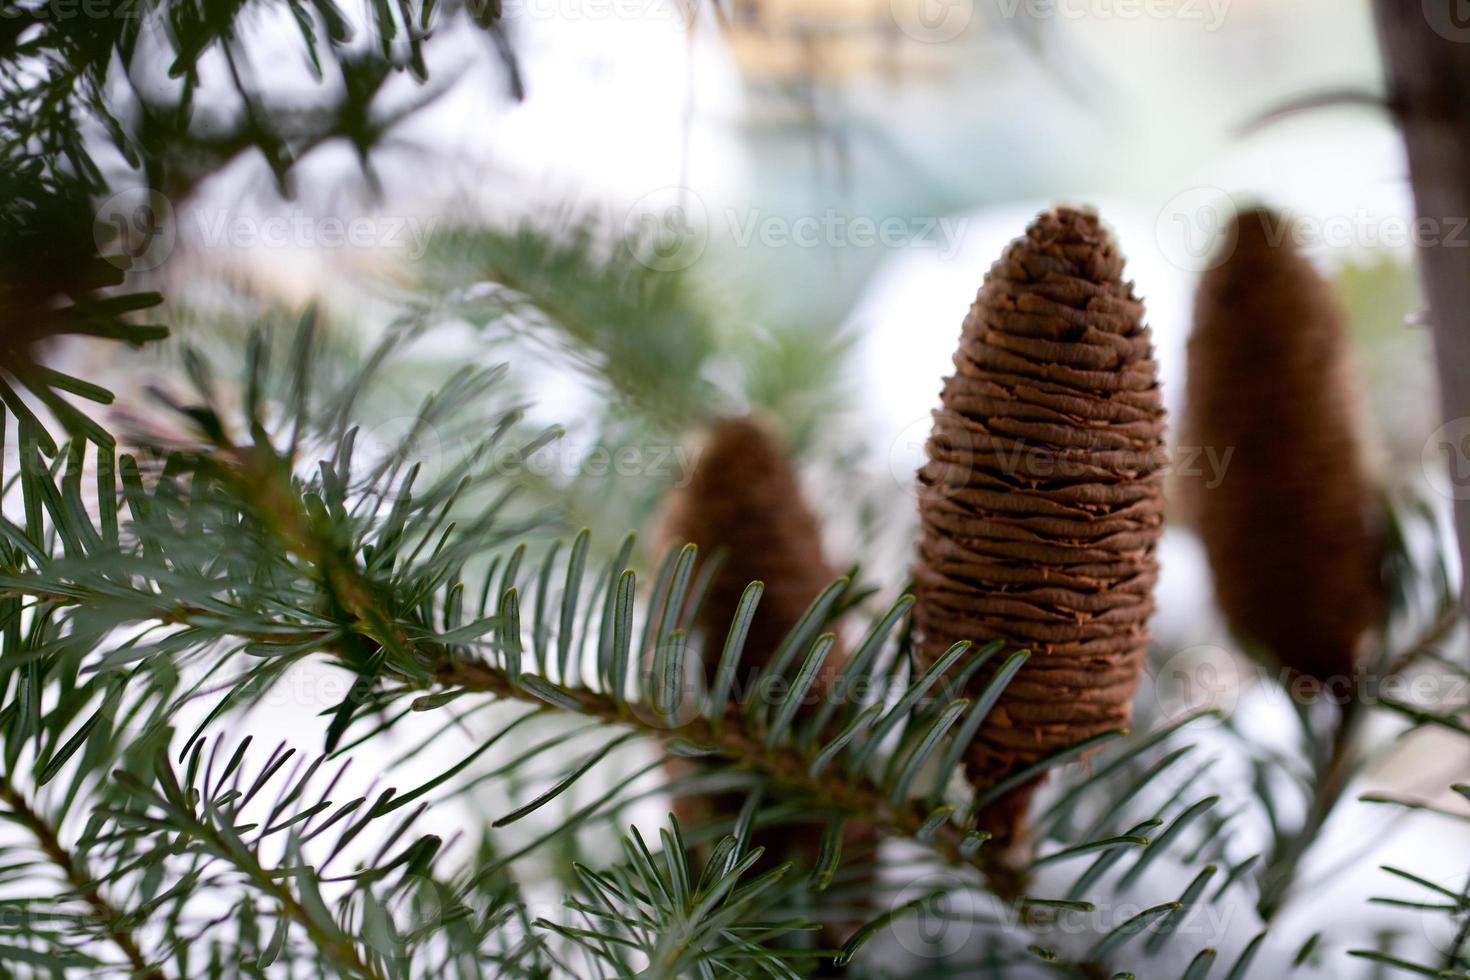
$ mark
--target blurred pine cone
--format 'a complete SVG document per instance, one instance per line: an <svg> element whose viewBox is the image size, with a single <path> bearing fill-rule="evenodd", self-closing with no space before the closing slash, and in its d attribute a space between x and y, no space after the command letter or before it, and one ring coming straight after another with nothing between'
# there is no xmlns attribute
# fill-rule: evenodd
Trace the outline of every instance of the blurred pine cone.
<svg viewBox="0 0 1470 980"><path fill-rule="evenodd" d="M1296 673L1321 681L1352 678L1358 648L1382 616L1380 503L1366 464L1345 315L1322 276L1291 245L1287 222L1260 209L1238 215L1232 230L1233 252L1201 279L1196 298L1194 326L1188 349L1187 407L1181 446L1212 448L1216 459L1229 460L1214 486L1195 476L1187 487L1214 577L1218 600L1233 628Z"/></svg>
<svg viewBox="0 0 1470 980"><path fill-rule="evenodd" d="M955 641L1001 639L1032 654L982 727L967 755L967 770L976 785L989 785L1016 768L1130 721L1130 703L1143 662L1157 570L1155 547L1163 522L1164 415L1150 337L1115 243L1091 212L1060 208L1041 214L992 267L963 325L953 376L946 379L919 481L921 522L916 567L915 645L920 657L930 663ZM1035 782L1014 792L981 815L982 826L1002 839L1018 839ZM970 684L977 691L989 680L984 670Z"/></svg>
<svg viewBox="0 0 1470 980"><path fill-rule="evenodd" d="M798 478L778 435L762 421L749 417L719 419L710 424L688 484L670 496L657 535L666 544L691 541L699 548L698 567L718 554L722 556L695 624L704 641L705 683L712 683L727 632L745 588L753 581L764 582L764 591L750 626L733 690L737 696L750 694L756 677L809 606L837 578L824 557L818 520L802 496ZM764 869L787 859L809 865L817 856L826 825L805 823L758 833L755 843L768 848ZM745 801L744 793L725 793L677 799L675 809L682 824L735 819ZM871 851L875 839L871 826L853 820L847 825L843 852L848 856ZM808 700L819 697L828 689L846 658L839 644L830 650ZM840 942L853 923L836 920L823 929L825 942ZM688 762L671 758L669 768L674 772L685 771ZM845 905L863 905L862 896L842 900ZM864 874L847 887L861 891Z"/></svg>
<svg viewBox="0 0 1470 980"><path fill-rule="evenodd" d="M767 662L810 604L837 577L824 558L819 524L803 497L798 479L777 434L763 422L746 417L717 419L710 425L687 485L670 497L659 536L670 542L692 542L698 546L700 565L718 553L723 556L699 615L698 626L706 638L705 679L712 682L723 641L747 584L762 580L765 589L749 630L735 692L750 691L749 681ZM824 674L830 679L841 659L835 649L827 658Z"/></svg>

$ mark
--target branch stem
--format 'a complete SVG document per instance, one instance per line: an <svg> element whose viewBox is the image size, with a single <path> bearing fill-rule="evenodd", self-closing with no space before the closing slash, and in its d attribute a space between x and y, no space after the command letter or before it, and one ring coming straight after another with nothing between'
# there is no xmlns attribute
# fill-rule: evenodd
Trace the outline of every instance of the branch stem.
<svg viewBox="0 0 1470 980"><path fill-rule="evenodd" d="M135 938L123 923L123 918L89 875L85 874L79 861L64 846L54 828L31 804L29 800L5 776L0 776L0 799L10 811L13 818L30 833L47 859L62 872L68 884L87 906L94 920L107 929L108 938L126 957L134 977L144 980L165 980L163 972L150 967Z"/></svg>
<svg viewBox="0 0 1470 980"><path fill-rule="evenodd" d="M1283 905L1300 872L1301 863L1343 795L1357 766L1356 737L1364 717L1363 700L1355 696L1345 702L1337 719L1328 756L1319 773L1307 813L1300 828L1277 846L1261 875L1261 893L1257 907L1263 921L1269 921Z"/></svg>

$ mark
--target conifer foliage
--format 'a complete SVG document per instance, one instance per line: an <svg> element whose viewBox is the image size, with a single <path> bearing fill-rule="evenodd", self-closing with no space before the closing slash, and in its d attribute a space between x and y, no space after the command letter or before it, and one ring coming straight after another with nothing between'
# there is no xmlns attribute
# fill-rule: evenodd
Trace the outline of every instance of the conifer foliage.
<svg viewBox="0 0 1470 980"><path fill-rule="evenodd" d="M763 405L787 409L806 446L823 439L823 351L791 330L732 357L686 278L645 267L600 225L457 230L438 246L461 260L424 279L455 301L412 303L370 331L359 364L327 366L337 325L318 307L248 323L211 352L181 336L150 398L118 406L102 381L59 370L54 350L78 336L106 361L162 341L181 316L91 221L117 188L185 194L226 161L257 154L284 193L299 159L326 140L346 139L364 162L393 125L428 98L434 39L455 26L487 32L520 89L501 5L373 2L355 20L330 0L100 4L109 17L59 18L46 0L18 0L0 25L0 682L0 977L468 979L472 978L976 975L1018 977L1280 977L1315 958L1345 964L1345 936L1296 936L1277 924L1364 754L1345 707L1327 736L1306 704L1300 759L1243 727L1216 741L1200 734L1216 711L1130 724L1155 584L1165 425L1149 334L1117 244L1094 213L1064 207L1040 215L995 263L965 321L922 471L913 573L860 565L837 577L788 450L763 420L717 419L687 486L674 488L659 554L648 559L632 534L566 520L576 494L617 492L617 480L580 487L527 478L528 463L564 433L527 422L517 343L484 344L505 362L455 363L431 379L401 438L371 437L372 412L443 330L537 340L608 394L592 425L627 441L708 410L722 373L768 366ZM1242 442L1268 417L1287 440L1245 466L1206 524L1252 540L1244 553L1210 544L1228 613L1300 672L1334 671L1380 607L1365 568L1383 552L1383 617L1402 627L1420 596L1442 613L1418 640L1379 650L1376 663L1470 681L1454 654L1456 582L1444 562L1417 563L1408 542L1429 508L1384 509L1382 540L1368 539L1339 322L1299 258L1267 249L1242 225L1238 254L1204 281L1190 423L1202 438ZM1470 972L1470 905L1461 877L1394 866L1385 871L1407 890L1382 901L1423 913L1434 949L1354 948L1351 955L1405 975L1460 977ZM300 32L299 53L330 97L307 108L279 103L248 68L253 15L264 11ZM1289 590L1313 587L1303 620L1261 616L1258 595L1235 600L1235 576L1259 575L1264 541L1291 522L1299 550L1335 560L1316 582L1304 553ZM265 740L253 712L301 673L343 681L300 718L309 736ZM1470 736L1463 708L1381 698L1385 718ZM1235 363L1236 343L1279 362L1255 379L1266 414L1234 414L1222 393L1256 366ZM1251 507L1280 489L1259 475L1274 466L1289 474L1291 501L1263 519ZM147 85L135 59L142 49L166 53L173 87ZM380 97L396 77L425 89L390 112ZM203 119L204 88L224 81L226 119ZM1373 796L1368 804L1432 810L1424 801ZM1255 777L1222 786L1221 762ZM1291 455L1338 478L1314 483ZM425 433L454 450L426 459Z"/></svg>

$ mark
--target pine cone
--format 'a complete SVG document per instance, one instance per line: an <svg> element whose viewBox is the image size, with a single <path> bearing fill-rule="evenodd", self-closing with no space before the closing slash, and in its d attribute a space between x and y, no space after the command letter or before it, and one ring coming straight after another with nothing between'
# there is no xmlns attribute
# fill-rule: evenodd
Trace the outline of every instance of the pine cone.
<svg viewBox="0 0 1470 980"><path fill-rule="evenodd" d="M1145 650L1157 569L1155 548L1163 523L1164 414L1148 328L1142 325L1142 306L1121 276L1124 260L1094 213L1059 207L1038 217L992 267L963 325L953 376L946 379L919 481L921 523L916 564L915 649L929 663L956 641L1001 639L1032 654L976 736L967 756L967 772L977 785L989 785L1014 769L1094 735L1126 725ZM1002 839L1018 839L1034 781L981 815L982 825ZM983 671L971 684L978 692L989 679Z"/></svg>
<svg viewBox="0 0 1470 980"><path fill-rule="evenodd" d="M728 629L745 588L754 580L765 585L747 636L734 693L748 696L755 678L809 606L837 577L824 558L818 521L801 494L798 478L776 434L762 422L748 418L722 418L712 423L688 484L670 498L658 536L668 542L692 542L698 546L700 565L718 551L725 555L711 582L696 625L704 640L706 683L712 682ZM760 832L755 841L769 852L759 871L788 860L810 864L818 855L825 827L814 822ZM725 793L699 797L682 797L675 802L676 813L682 823L695 824L715 819L734 820L745 800L744 793ZM875 836L872 826L854 820L847 825L843 847L847 856L874 848ZM832 647L808 699L815 699L827 690L847 657L839 645ZM856 923L834 920L822 932L824 942L839 944ZM685 772L689 763L672 758L668 765L672 773ZM863 875L847 887L862 890ZM861 899L848 899L843 904L861 904Z"/></svg>
<svg viewBox="0 0 1470 980"><path fill-rule="evenodd" d="M711 424L689 483L669 501L661 538L697 544L701 564L719 550L725 554L700 612L698 626L706 638L706 681L712 681L724 639L746 585L762 580L765 589L750 627L735 691L748 693L750 680L768 661L808 607L836 577L824 558L818 521L802 497L799 481L776 434L763 423L748 417L719 419ZM829 679L841 664L835 649L825 661L824 673Z"/></svg>
<svg viewBox="0 0 1470 980"><path fill-rule="evenodd" d="M749 417L712 422L688 485L669 499L659 536L668 542L688 541L698 545L700 565L718 551L724 553L698 617L697 629L703 634L706 683L712 682L738 600L751 582L764 582L764 590L751 623L734 688L736 695L750 695L754 679L809 606L836 577L822 554L822 535L778 435L761 421ZM810 865L822 847L823 824L805 823L759 831L754 841L768 852L757 871L789 861ZM686 827L717 820L734 821L746 799L742 792L676 798L675 812ZM871 861L877 840L872 825L852 820L842 838L844 861ZM840 645L832 647L808 700L826 692L847 658ZM838 946L856 926L850 915L837 915L822 925L822 942ZM843 905L862 907L870 873L850 874L844 888L857 896L838 900ZM688 760L668 760L670 775L688 770Z"/></svg>
<svg viewBox="0 0 1470 980"><path fill-rule="evenodd" d="M1233 253L1202 278L1196 298L1195 322L1188 349L1187 409L1182 446L1212 448L1218 460L1231 453L1216 486L1197 479L1191 490L1220 605L1235 631L1260 645L1292 671L1319 681L1351 678L1359 645L1379 621L1384 602L1379 576L1382 541L1377 529L1380 504L1364 459L1345 316L1322 277L1289 245L1286 221L1265 211L1250 211L1236 218Z"/></svg>

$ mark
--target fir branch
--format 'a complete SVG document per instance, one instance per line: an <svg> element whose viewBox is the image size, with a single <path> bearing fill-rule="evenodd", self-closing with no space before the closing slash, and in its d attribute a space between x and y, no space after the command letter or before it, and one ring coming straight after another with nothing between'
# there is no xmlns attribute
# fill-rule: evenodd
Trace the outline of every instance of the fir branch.
<svg viewBox="0 0 1470 980"><path fill-rule="evenodd" d="M893 836L920 838L932 815L917 805L893 805L885 791L865 779L856 779L836 768L823 769L816 777L810 773L812 759L792 752L787 742L768 745L763 736L748 729L745 714L731 707L720 722L701 717L672 729L655 723L604 693L585 689L556 688L557 706L588 717L628 728L687 755L690 744L730 761L738 769L756 773L811 800L815 806L834 808L865 817ZM508 674L482 662L446 658L434 671L443 689L488 694L498 698L545 705L546 698L513 681ZM1025 880L981 859L984 849L967 856L964 833L948 823L938 829L928 843L951 864L981 868L989 877L998 894L1020 897Z"/></svg>
<svg viewBox="0 0 1470 980"><path fill-rule="evenodd" d="M355 634L400 656L383 664L423 664L423 672L399 670L399 680L427 691L468 691L536 704L546 703L593 718L629 727L663 743L692 743L717 753L741 768L762 774L786 788L807 794L816 802L862 815L893 834L915 838L930 822L930 812L917 806L893 805L884 789L833 767L812 775L813 757L794 753L788 740L773 741L749 729L749 716L730 708L719 721L702 716L674 727L646 720L612 694L586 689L527 683L538 679L451 654L441 644L424 644L413 637L378 600L380 589L353 558L318 535L288 481L289 470L262 445L245 451L226 446L232 465L218 470L251 505L281 543L311 568L333 601L339 604ZM961 852L967 833L947 823L934 832L931 845L950 862L982 868L999 894L1018 897L1024 888L1024 875L982 859L983 848L970 858Z"/></svg>
<svg viewBox="0 0 1470 980"><path fill-rule="evenodd" d="M255 887L273 898L284 915L306 931L316 949L320 951L346 975L364 980L385 980L385 976L362 957L355 942L339 930L327 930L309 913L286 883L291 878L286 868L266 869L250 850L240 847L220 834L216 828L206 821L195 820L188 829L189 833L205 841L220 855L228 858L234 866L247 875Z"/></svg>
<svg viewBox="0 0 1470 980"><path fill-rule="evenodd" d="M434 234L421 267L421 291L431 298L449 294L448 311L466 320L548 346L619 395L619 410L640 412L667 433L675 433L710 409L718 394L700 375L720 346L712 317L688 272L653 267L641 255L640 243L597 219L566 216L546 223L526 223L505 231L484 227L453 227Z"/></svg>
<svg viewBox="0 0 1470 980"><path fill-rule="evenodd" d="M1296 879L1300 864L1340 800L1357 768L1358 760L1356 741L1365 714L1363 702L1355 698L1345 704L1334 728L1329 750L1315 781L1315 786L1305 819L1295 833L1279 841L1260 873L1261 894L1257 907L1263 921L1269 922L1285 902Z"/></svg>
<svg viewBox="0 0 1470 980"><path fill-rule="evenodd" d="M853 813L886 834L917 840L948 863L980 871L989 891L1029 908L1045 901L1025 895L1029 869L1009 869L992 860L973 822L987 786L956 803L941 759L954 758L954 740L981 723L1014 673L1016 653L972 702L955 695L1000 645L973 651L959 643L924 671L911 670L902 642L890 642L909 605L906 597L876 620L819 710L803 710L804 687L833 639L822 630L862 592L839 580L817 600L744 688L733 687L746 632L733 628L721 656L714 696L688 717L681 682L690 612L683 605L692 553L669 561L649 598L642 639L633 647L635 575L625 567L630 546L604 567L600 587L584 582L586 536L566 554L566 588L560 601L543 602L552 559L544 564L529 647L522 631L518 549L506 568L486 572L479 618L465 622L465 563L516 534L499 522L499 499L459 529L454 506L468 493L494 490L477 468L485 446L417 493L402 452L355 476L350 404L310 405L304 393L294 396L286 449L278 449L252 406L249 444L237 442L207 386L207 372L196 369L204 404L178 407L199 427L195 444L168 452L163 469L149 482L126 456L120 469L133 520L118 539L97 534L79 514L51 504L69 493L41 468L25 472L34 505L25 529L2 527L17 550L15 570L0 582L8 596L41 596L69 603L67 617L98 638L121 626L152 622L181 628L155 647L103 653L102 665L158 656L185 661L213 650L251 650L254 667L231 685L200 731L299 658L324 655L359 677L327 725L328 752L341 746L356 722L372 719L372 735L391 727L390 704L412 697L411 709L434 710L471 695L573 714L628 731L575 763L533 800L502 819L516 819L557 798L631 735L654 741L674 755L703 757L711 773L783 788L784 804L751 807L745 822L802 819L816 813ZM1181 798L1182 790L1124 840L1059 840L1065 853L1101 849L1108 865L1150 846L1146 832L1177 812L1157 846L1179 835L1200 805ZM535 841L473 874L475 882L605 809L626 805L625 792L645 767ZM487 427L456 408L490 382L473 372L453 380L435 406L470 427ZM488 743L438 776L372 809L377 816L418 800L473 763ZM103 810L143 841L158 826L117 807ZM326 459L302 477L303 455L325 437ZM300 385L306 384L309 348L302 343L293 364ZM753 584L735 620L748 619L762 588ZM350 975L360 975L345 947L329 954ZM519 773L539 747L489 774ZM512 429L504 419L489 423L492 444ZM1073 890L1089 894L1098 876L1089 869ZM830 854L812 874L826 876L842 857ZM221 840L190 830L216 857ZM1102 965L1083 960L1073 974L1090 977ZM1158 744L1151 737L1128 749L1129 758ZM1084 745L1036 763L1053 766ZM42 532L48 515L55 523L55 540ZM252 882L265 864L242 868Z"/></svg>
<svg viewBox="0 0 1470 980"><path fill-rule="evenodd" d="M383 602L384 587L357 558L333 543L327 526L314 522L282 461L263 446L218 453L203 464L271 533L337 608L340 628L326 646L349 667L366 655L375 679L394 682L396 697L419 691L436 702L469 692L571 711L608 724L620 725L662 743L676 754L709 754L795 792L818 806L859 814L890 834L923 840L948 862L981 870L995 893L1018 898L1024 893L1026 875L988 861L982 837L950 820L934 818L954 808L932 808L926 791L908 801L860 767L816 764L833 757L832 746L791 731L776 740L758 726L761 714L734 707L670 726L666 714L617 695L624 681L609 676L609 691L562 685L521 671L510 639L518 634L513 588L507 589L497 621L505 666L455 652L460 648L425 639L427 623L406 623ZM918 700L931 680L920 679L899 702L917 714L891 713L879 729L923 734L929 730L932 709ZM171 621L207 622L222 635L237 635L235 625L220 616L229 606L171 610L163 615ZM267 629L256 632L265 648L281 640L306 652L323 645ZM868 732L855 757L867 758L881 735ZM90 608L86 591L69 587L58 591ZM615 610L604 628L616 633L628 619ZM772 662L791 664L793 655L778 651ZM767 689L774 675L755 681L756 690ZM956 663L965 650L958 647L945 662ZM24 578L7 581L12 588L27 586ZM869 657L861 661L865 672L874 670ZM878 764L877 770L892 772L893 767ZM656 646L669 641L653 636Z"/></svg>
<svg viewBox="0 0 1470 980"><path fill-rule="evenodd" d="M62 872L67 883L86 905L93 920L106 931L106 936L126 957L134 977L144 980L166 980L162 972L150 966L135 938L126 926L124 918L102 892L97 882L83 872L81 862L67 851L55 830L8 778L0 774L0 800L9 808L11 817L31 834L48 860Z"/></svg>

